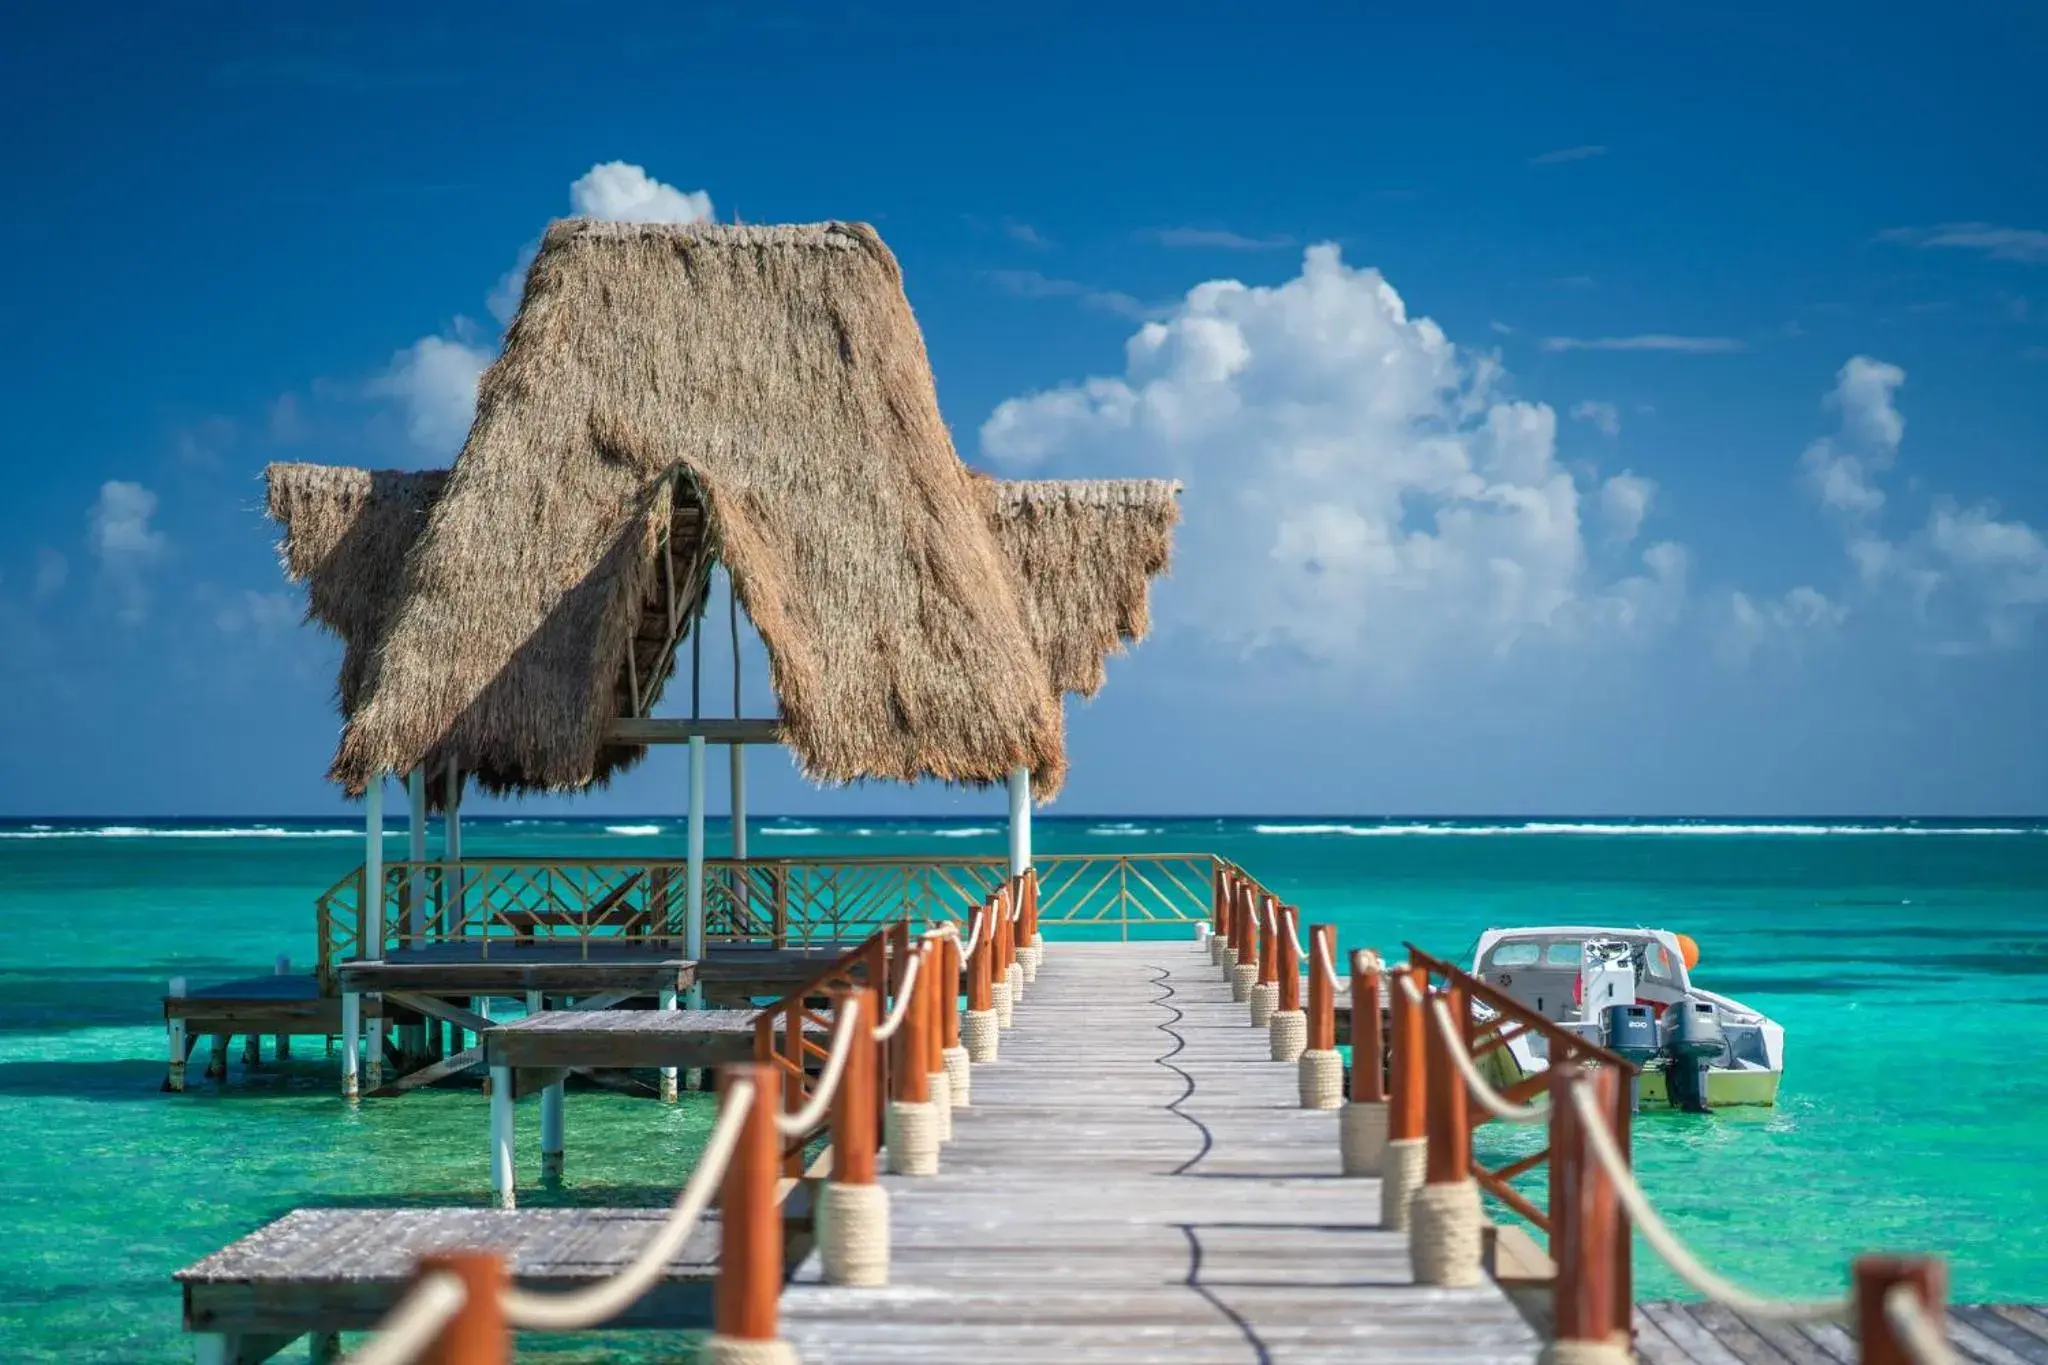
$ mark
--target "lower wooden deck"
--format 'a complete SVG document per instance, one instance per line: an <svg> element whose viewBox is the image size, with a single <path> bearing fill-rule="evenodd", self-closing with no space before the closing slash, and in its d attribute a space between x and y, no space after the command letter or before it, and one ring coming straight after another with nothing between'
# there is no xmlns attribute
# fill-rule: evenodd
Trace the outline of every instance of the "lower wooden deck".
<svg viewBox="0 0 2048 1365"><path fill-rule="evenodd" d="M998 1062L974 1068L971 1110L958 1113L939 1177L891 1179L893 1266L886 1290L825 1287L815 1258L802 1265L783 1299L784 1329L808 1362L996 1362L1533 1361L1540 1342L1499 1288L1452 1290L1411 1285L1405 1235L1378 1228L1378 1182L1337 1175L1336 1114L1298 1109L1295 1066L1268 1060L1268 1042L1193 943L1054 944L1002 1044Z"/></svg>
<svg viewBox="0 0 2048 1365"><path fill-rule="evenodd" d="M1646 1365L1858 1365L1858 1344L1847 1328L1837 1324L1791 1325L1754 1319L1707 1302L1640 1302L1635 1311L1637 1358ZM1968 1365L2048 1365L2048 1307L2012 1304L1952 1305L1947 1312L1948 1342L1958 1361Z"/></svg>

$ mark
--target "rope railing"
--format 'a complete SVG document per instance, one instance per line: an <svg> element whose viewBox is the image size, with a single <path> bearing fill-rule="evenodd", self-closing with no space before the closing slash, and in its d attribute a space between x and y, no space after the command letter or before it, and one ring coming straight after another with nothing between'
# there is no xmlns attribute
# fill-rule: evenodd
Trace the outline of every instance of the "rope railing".
<svg viewBox="0 0 2048 1365"><path fill-rule="evenodd" d="M458 1277L444 1271L424 1275L374 1328L374 1336L346 1358L343 1365L408 1365L431 1345L449 1323L461 1312L468 1298L466 1287Z"/></svg>
<svg viewBox="0 0 2048 1365"><path fill-rule="evenodd" d="M1847 1315L1848 1300L1784 1301L1753 1294L1710 1270L1690 1251L1662 1219L1636 1180L1589 1088L1575 1079L1568 1089L1589 1148L1610 1181L1626 1211L1646 1241L1672 1271L1692 1289L1734 1311L1760 1319L1795 1323L1838 1321Z"/></svg>
<svg viewBox="0 0 2048 1365"><path fill-rule="evenodd" d="M1909 1283L1894 1283L1885 1293L1882 1300L1882 1313L1895 1338L1917 1365L1956 1365L1956 1358L1940 1329L1928 1314L1920 1296Z"/></svg>
<svg viewBox="0 0 2048 1365"><path fill-rule="evenodd" d="M850 999L838 1013L829 1053L811 1100L801 1109L793 1113L776 1115L777 1130L785 1137L803 1136L816 1128L828 1115L852 1049L854 1030L859 1018L859 1002Z"/></svg>
<svg viewBox="0 0 2048 1365"><path fill-rule="evenodd" d="M904 975L897 988L895 1003L886 1021L875 1028L874 1035L877 1040L886 1042L894 1037L903 1024L915 993L915 982L928 948L922 944L908 955Z"/></svg>
<svg viewBox="0 0 2048 1365"><path fill-rule="evenodd" d="M1315 962L1333 991L1341 989L1342 981L1330 960L1325 941L1318 936L1313 943L1313 957Z"/></svg>
<svg viewBox="0 0 2048 1365"><path fill-rule="evenodd" d="M503 1294L507 1317L515 1326L540 1330L568 1331L591 1327L622 1312L659 1280L673 1256L683 1247L724 1177L757 1091L752 1082L744 1079L729 1085L721 1099L718 1118L699 1162L671 1207L670 1214L628 1265L599 1284L561 1293L545 1293L508 1287Z"/></svg>
<svg viewBox="0 0 2048 1365"><path fill-rule="evenodd" d="M1550 1107L1547 1098L1528 1105L1513 1102L1492 1087L1479 1072L1466 1047L1442 995L1433 995L1426 1002L1411 978L1405 974L1397 977L1398 987L1411 1002L1427 1009L1443 1041L1446 1054L1461 1077L1470 1095L1495 1117L1506 1122L1521 1124L1544 1122L1549 1118Z"/></svg>
<svg viewBox="0 0 2048 1365"><path fill-rule="evenodd" d="M1280 910L1280 916L1285 925L1288 936L1292 941L1297 958L1304 958L1308 956L1307 949L1300 937L1296 915L1292 906L1283 906Z"/></svg>

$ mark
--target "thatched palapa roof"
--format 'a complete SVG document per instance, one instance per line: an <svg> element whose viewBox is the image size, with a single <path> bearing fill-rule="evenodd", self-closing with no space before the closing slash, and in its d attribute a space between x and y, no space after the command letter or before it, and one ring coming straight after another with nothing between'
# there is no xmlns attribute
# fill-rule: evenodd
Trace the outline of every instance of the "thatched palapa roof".
<svg viewBox="0 0 2048 1365"><path fill-rule="evenodd" d="M1172 485L994 485L969 473L952 451L894 257L865 225L747 228L563 222L548 232L500 359L483 378L476 422L453 471L403 474L280 464L270 471L272 513L286 526L286 569L309 582L309 612L345 640L340 703L347 721L334 773L353 792L373 773L453 760L493 789L581 788L639 755L603 741L611 719L651 709L675 646L673 601L695 604L715 553L767 647L786 741L811 777L994 782L1022 763L1044 796L1056 789L1065 763L1057 693L1099 687L1102 655L1143 633L1148 576L1162 568L1174 514Z"/></svg>

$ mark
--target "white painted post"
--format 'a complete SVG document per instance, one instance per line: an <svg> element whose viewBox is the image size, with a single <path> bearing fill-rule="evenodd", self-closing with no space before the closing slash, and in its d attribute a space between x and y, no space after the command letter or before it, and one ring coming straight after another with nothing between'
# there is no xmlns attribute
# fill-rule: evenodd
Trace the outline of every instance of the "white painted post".
<svg viewBox="0 0 2048 1365"><path fill-rule="evenodd" d="M424 941L427 918L424 894L424 877L420 866L426 858L426 795L423 769L416 765L407 775L408 813L408 860L412 865L408 881L408 899L410 907L410 932L416 948Z"/></svg>
<svg viewBox="0 0 2048 1365"><path fill-rule="evenodd" d="M375 774L365 790L366 837L362 894L363 904L362 941L359 946L361 958L373 961L382 959L384 928L383 825L383 773Z"/></svg>
<svg viewBox="0 0 2048 1365"><path fill-rule="evenodd" d="M1010 871L1012 875L1021 875L1032 866L1030 776L1029 769L1021 765L1012 769L1008 779Z"/></svg>
<svg viewBox="0 0 2048 1365"><path fill-rule="evenodd" d="M444 923L443 932L447 934L449 925L455 926L460 933L465 925L466 897L466 879L460 867L463 855L461 824L459 809L462 790L461 768L451 762L448 769L444 802L444 861L449 865L444 872L444 895L453 912Z"/></svg>
<svg viewBox="0 0 2048 1365"><path fill-rule="evenodd" d="M182 1092L186 1089L187 1026L182 1016L167 1020L168 1069L165 1090L175 1093ZM187 978L174 976L169 982L167 995L174 999L184 999L188 989Z"/></svg>
<svg viewBox="0 0 2048 1365"><path fill-rule="evenodd" d="M277 1060L281 1062L291 1056L291 1034L287 1032L279 1032L275 1037L275 1051ZM290 976L291 972L290 956L286 954L281 954L276 957L274 965L274 975L280 977Z"/></svg>
<svg viewBox="0 0 2048 1365"><path fill-rule="evenodd" d="M564 1122L565 1082L558 1081L543 1089L541 1100L541 1128L542 1174L544 1180L560 1181L564 1168Z"/></svg>
<svg viewBox="0 0 2048 1365"><path fill-rule="evenodd" d="M515 1208L513 1144L514 1122L513 1073L511 1066L491 1066L490 1133L492 1181L497 1204L501 1209Z"/></svg>
<svg viewBox="0 0 2048 1365"><path fill-rule="evenodd" d="M675 1066L660 1067L660 1100L665 1103L676 1103L679 1096L679 1071ZM672 989L663 989L658 994L658 1008L673 1011L678 1008L678 993Z"/></svg>
<svg viewBox="0 0 2048 1365"><path fill-rule="evenodd" d="M344 992L342 996L342 1093L345 1100L353 1102L359 1098L359 1054L361 1043L361 998L358 992Z"/></svg>
<svg viewBox="0 0 2048 1365"><path fill-rule="evenodd" d="M688 741L689 773L689 802L687 831L687 913L685 955L693 961L702 960L705 945L704 900L704 865L705 743L703 735L691 735ZM701 1008L702 987L694 984L691 988L691 1006Z"/></svg>
<svg viewBox="0 0 2048 1365"><path fill-rule="evenodd" d="M730 798L732 834L732 857L740 861L748 858L745 746L733 743L730 747Z"/></svg>

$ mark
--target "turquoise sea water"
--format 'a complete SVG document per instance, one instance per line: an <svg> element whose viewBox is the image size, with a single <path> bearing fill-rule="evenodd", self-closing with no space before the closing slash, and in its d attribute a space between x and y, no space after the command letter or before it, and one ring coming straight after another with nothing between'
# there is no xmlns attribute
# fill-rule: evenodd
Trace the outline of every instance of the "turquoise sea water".
<svg viewBox="0 0 2048 1365"><path fill-rule="evenodd" d="M1876 1247L1946 1253L1958 1299L2048 1299L2048 846L2048 823L1243 820L1040 820L1040 852L1218 852L1238 861L1350 945L1415 943L1457 956L1489 925L1565 922L1648 924L1692 933L1704 947L1699 982L1761 1008L1787 1026L1788 1064L1781 1105L1773 1111L1645 1115L1635 1145L1643 1181L1674 1224L1715 1267L1768 1293L1819 1294L1840 1289L1849 1256ZM176 822L0 823L0 1337L7 1360L123 1362L189 1359L169 1273L295 1205L485 1201L485 1102L473 1092L436 1092L347 1111L336 1096L334 1065L307 1039L293 1061L245 1077L236 1051L230 1085L164 1096L160 993L173 974L201 983L267 972L278 953L311 962L314 897L360 861L360 834L342 821ZM558 1201L663 1203L687 1170L709 1118L696 1096L673 1109L601 1093L576 1093L568 1104L570 1175ZM764 821L756 854L1000 853L1000 825ZM473 821L464 827L470 854L681 855L679 820ZM566 1342L521 1359L610 1360L611 1348ZM1642 1252L1637 1281L1644 1296L1675 1292L1676 1283ZM1481 1146L1504 1152L1525 1138L1483 1129ZM522 1159L537 1160L535 1134L521 1132Z"/></svg>

